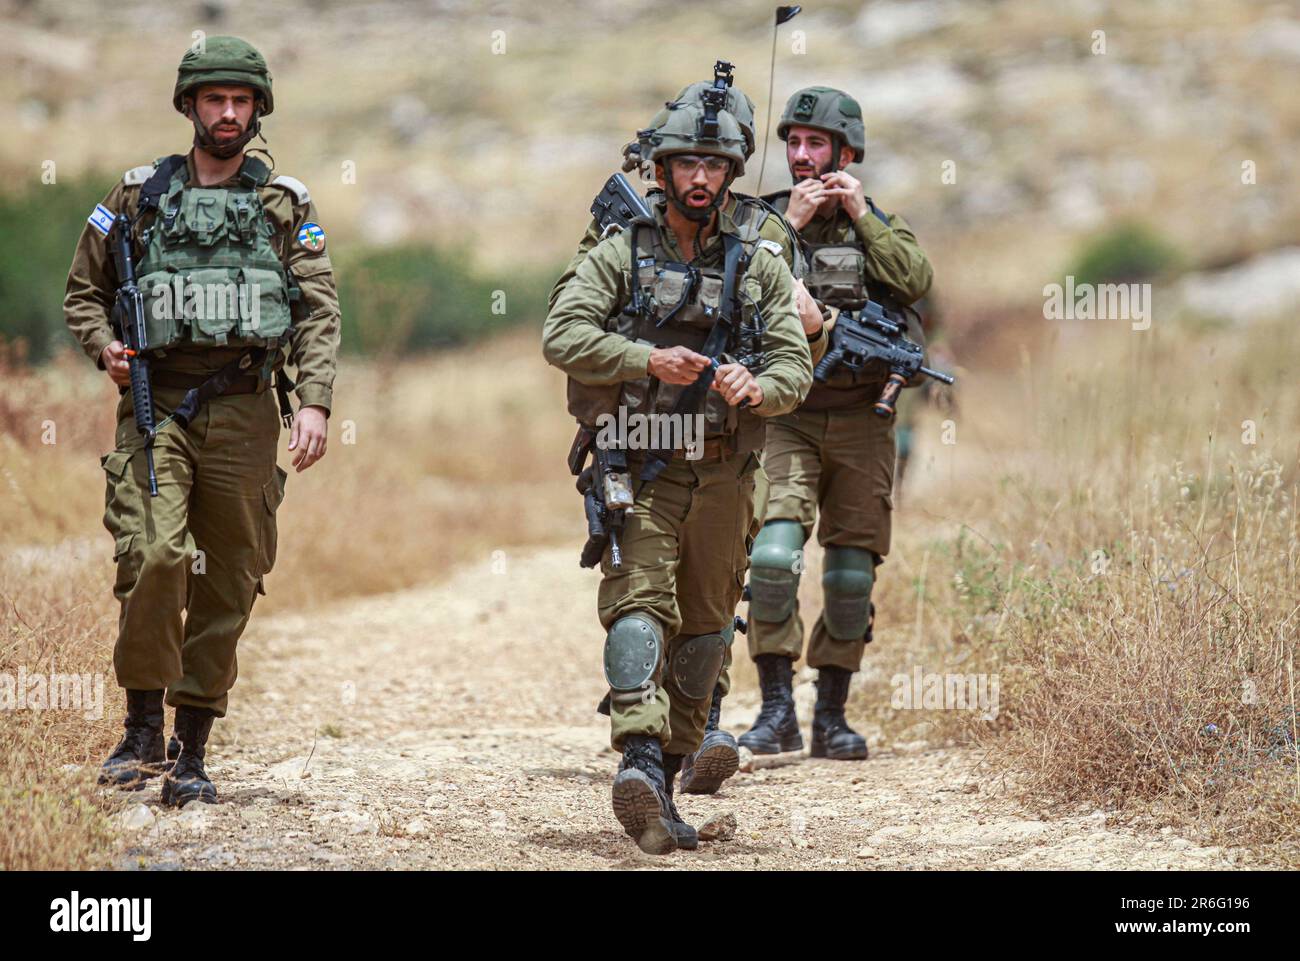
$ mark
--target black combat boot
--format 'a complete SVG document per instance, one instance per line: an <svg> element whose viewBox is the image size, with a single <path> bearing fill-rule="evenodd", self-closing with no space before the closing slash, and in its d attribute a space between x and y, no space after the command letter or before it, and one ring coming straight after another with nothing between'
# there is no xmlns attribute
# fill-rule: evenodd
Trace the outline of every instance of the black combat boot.
<svg viewBox="0 0 1300 961"><path fill-rule="evenodd" d="M761 710L751 729L740 736L739 743L756 754L769 755L803 750L803 742L798 726L792 690L793 672L793 661L784 655L760 654L754 658L758 669L762 698Z"/></svg>
<svg viewBox="0 0 1300 961"><path fill-rule="evenodd" d="M171 770L164 775L162 787L162 803L180 808L195 800L207 803L217 803L217 793L203 767L206 744L215 716L210 709L179 705L176 710L174 730L182 748Z"/></svg>
<svg viewBox="0 0 1300 961"><path fill-rule="evenodd" d="M673 799L675 778L682 766L685 755L665 753L663 757L665 792L667 798L669 820L677 847L686 850L695 850L698 845L698 836L696 828L684 821L677 809Z"/></svg>
<svg viewBox="0 0 1300 961"><path fill-rule="evenodd" d="M684 793L701 794L715 794L722 783L737 772L739 764L739 755L736 740L731 734L719 729L722 694L720 686L715 686L703 740L700 747L694 754L686 756L682 772L681 789Z"/></svg>
<svg viewBox="0 0 1300 961"><path fill-rule="evenodd" d="M671 853L677 845L664 778L664 759L658 738L641 735L629 735L624 739L623 758L613 784L612 799L614 813L625 830L645 853L661 855Z"/></svg>
<svg viewBox="0 0 1300 961"><path fill-rule="evenodd" d="M817 697L814 716L810 757L844 760L860 760L869 757L865 739L849 727L846 721L844 708L851 678L851 671L838 667L821 667L819 671L817 681Z"/></svg>
<svg viewBox="0 0 1300 961"><path fill-rule="evenodd" d="M125 735L101 767L97 782L138 789L143 787L144 780L162 773L164 760L163 731L164 715L163 690L126 690L127 710L124 722Z"/></svg>

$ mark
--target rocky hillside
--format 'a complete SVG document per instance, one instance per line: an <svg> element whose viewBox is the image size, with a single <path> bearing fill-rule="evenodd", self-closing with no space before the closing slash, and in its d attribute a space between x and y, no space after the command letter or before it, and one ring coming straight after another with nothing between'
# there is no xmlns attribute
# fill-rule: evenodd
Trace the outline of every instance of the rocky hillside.
<svg viewBox="0 0 1300 961"><path fill-rule="evenodd" d="M99 5L52 0L7 0L0 40L0 120L11 133L0 146L0 172L10 189L41 184L42 164L53 159L60 177L94 169L111 174L188 144L188 128L168 104L176 62L196 31L238 33L258 43L273 65L278 109L265 126L278 166L308 183L337 242L419 239L466 245L478 267L507 272L519 263L550 264L565 258L584 220L591 195L617 161L621 145L682 83L707 76L715 57L734 60L739 84L765 108L772 5L765 3L475 3L438 0L367 3L303 0L270 6L237 0ZM863 100L869 139L866 161L855 170L884 208L906 212L936 260L944 297L985 302L1030 301L1065 270L1080 238L1115 218L1146 220L1178 246L1190 267L1217 266L1300 240L1295 148L1300 139L1300 22L1291 3L1196 0L1128 4L1083 0L1045 4L964 0L886 0L868 3L816 3L783 29L777 49L776 102L809 82L841 85ZM765 186L774 189L787 180L780 145L773 137ZM757 163L741 189L756 188Z"/></svg>

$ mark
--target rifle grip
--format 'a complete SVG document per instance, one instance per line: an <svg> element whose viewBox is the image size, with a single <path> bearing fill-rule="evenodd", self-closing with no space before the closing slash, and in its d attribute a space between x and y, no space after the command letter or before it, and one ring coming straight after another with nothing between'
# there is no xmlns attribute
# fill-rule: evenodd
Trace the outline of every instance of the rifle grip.
<svg viewBox="0 0 1300 961"><path fill-rule="evenodd" d="M899 396L907 381L899 372L891 372L879 398L874 406L873 411L879 416L892 419L896 414L896 407Z"/></svg>
<svg viewBox="0 0 1300 961"><path fill-rule="evenodd" d="M824 383L842 360L844 353L843 349L837 346L830 349L816 366L814 370L814 380L819 383Z"/></svg>

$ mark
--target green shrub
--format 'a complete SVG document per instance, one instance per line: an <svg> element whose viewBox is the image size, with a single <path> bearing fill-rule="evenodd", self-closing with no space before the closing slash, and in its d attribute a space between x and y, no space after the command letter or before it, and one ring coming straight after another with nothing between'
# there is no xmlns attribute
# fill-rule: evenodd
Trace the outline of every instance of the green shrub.
<svg viewBox="0 0 1300 961"><path fill-rule="evenodd" d="M405 353L465 343L525 320L539 324L546 313L546 297L555 274L529 273L490 277L470 273L446 253L428 245L410 244L364 251L339 263L339 284L343 321L343 347L368 354Z"/></svg>
<svg viewBox="0 0 1300 961"><path fill-rule="evenodd" d="M1066 272L1073 275L1076 283L1102 284L1143 282L1176 269L1181 259L1176 249L1149 227L1137 222L1124 222L1115 225L1089 240L1079 253L1072 269Z"/></svg>
<svg viewBox="0 0 1300 961"><path fill-rule="evenodd" d="M54 184L34 186L18 194L0 195L0 340L25 343L28 359L40 361L62 346L76 346L64 323L62 306L67 276L76 243L90 213L113 186L112 176L93 174L74 180L61 180Z"/></svg>

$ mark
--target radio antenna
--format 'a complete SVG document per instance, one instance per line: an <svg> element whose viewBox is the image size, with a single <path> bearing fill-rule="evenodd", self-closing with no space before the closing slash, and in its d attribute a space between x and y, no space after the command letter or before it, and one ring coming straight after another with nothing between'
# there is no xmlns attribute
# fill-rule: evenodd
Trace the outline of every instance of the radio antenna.
<svg viewBox="0 0 1300 961"><path fill-rule="evenodd" d="M779 26L793 19L801 10L801 6L797 5L781 6L776 7L771 56L769 71L769 84L766 122L764 127L763 150L758 185L755 192L758 197L762 195L761 187L765 168L767 148L771 128L770 124L773 100L774 70L776 45Z"/></svg>

